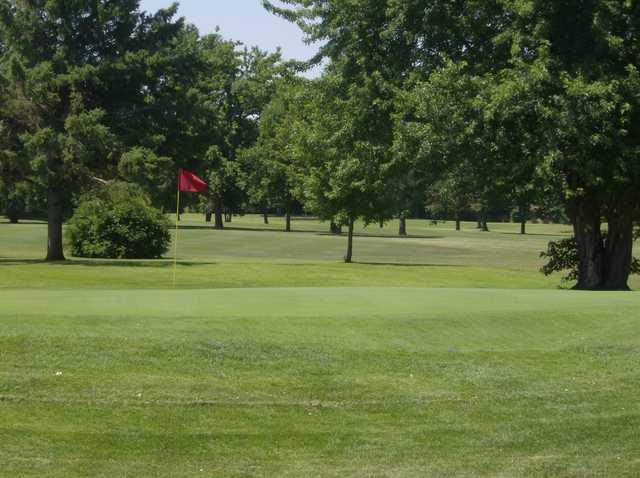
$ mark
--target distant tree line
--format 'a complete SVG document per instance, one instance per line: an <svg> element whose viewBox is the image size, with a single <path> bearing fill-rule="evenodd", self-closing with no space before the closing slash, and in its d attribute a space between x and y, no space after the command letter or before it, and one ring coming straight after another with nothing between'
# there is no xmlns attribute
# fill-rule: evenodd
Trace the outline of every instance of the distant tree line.
<svg viewBox="0 0 640 478"><path fill-rule="evenodd" d="M578 289L626 289L633 262L633 227L640 201L640 42L637 37L640 9L632 2L591 1L574 3L549 0L443 0L263 1L266 9L300 26L309 40L320 44L319 54L306 64L283 60L279 51L270 53L229 40L218 33L204 36L176 15L176 6L152 14L140 11L138 0L4 1L0 4L0 201L9 218L17 220L27 212L46 209L48 220L48 260L63 260L62 225L78 198L96 178L132 181L144 189L155 206L168 212L175 208L176 170L184 167L201 175L211 185L208 195L187 198L186 206L199 209L218 230L237 212L283 213L288 232L293 214L305 211L326 220L332 232L348 231L345 261L352 261L354 221L376 224L399 218L399 235L408 234L406 218L420 216L453 221L458 230L463 220L473 220L484 231L491 219L519 221L523 234L530 219L570 222L573 227ZM312 81L299 75L302 70L325 60L324 74Z"/></svg>

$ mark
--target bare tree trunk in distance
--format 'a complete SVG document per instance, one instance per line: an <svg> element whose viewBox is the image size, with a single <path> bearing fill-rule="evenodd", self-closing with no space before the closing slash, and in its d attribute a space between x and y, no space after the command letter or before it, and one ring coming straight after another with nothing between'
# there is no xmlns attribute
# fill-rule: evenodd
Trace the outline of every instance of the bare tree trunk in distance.
<svg viewBox="0 0 640 478"><path fill-rule="evenodd" d="M354 219L350 216L348 223L348 236L347 251L346 255L344 259L345 263L352 263L353 251L353 246L354 224Z"/></svg>
<svg viewBox="0 0 640 478"><path fill-rule="evenodd" d="M525 235L526 234L527 214L527 210L528 208L523 205L519 205L519 214L520 224L521 226L520 231L521 235Z"/></svg>
<svg viewBox="0 0 640 478"><path fill-rule="evenodd" d="M490 232L489 229L487 219L487 213L485 212L484 211L481 215L481 228L482 232Z"/></svg>
<svg viewBox="0 0 640 478"><path fill-rule="evenodd" d="M220 230L224 229L223 212L223 210L222 205L220 201L217 201L214 208L215 210L215 214L214 215L215 219L214 226L215 229Z"/></svg>
<svg viewBox="0 0 640 478"><path fill-rule="evenodd" d="M404 214L401 214L399 220L399 235L404 237L407 236L406 217Z"/></svg>
<svg viewBox="0 0 640 478"><path fill-rule="evenodd" d="M285 232L291 232L291 214L288 210L285 214Z"/></svg>

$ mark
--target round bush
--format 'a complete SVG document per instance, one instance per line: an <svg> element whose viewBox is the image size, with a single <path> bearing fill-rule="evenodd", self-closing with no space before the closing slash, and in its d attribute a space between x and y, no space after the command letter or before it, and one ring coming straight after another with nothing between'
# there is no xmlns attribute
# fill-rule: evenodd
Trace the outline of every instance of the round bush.
<svg viewBox="0 0 640 478"><path fill-rule="evenodd" d="M92 258L129 259L152 259L161 257L168 249L170 244L169 221L162 213L151 206L147 196L136 186L126 183L115 182L104 186L84 196L68 224L67 235L74 256Z"/></svg>

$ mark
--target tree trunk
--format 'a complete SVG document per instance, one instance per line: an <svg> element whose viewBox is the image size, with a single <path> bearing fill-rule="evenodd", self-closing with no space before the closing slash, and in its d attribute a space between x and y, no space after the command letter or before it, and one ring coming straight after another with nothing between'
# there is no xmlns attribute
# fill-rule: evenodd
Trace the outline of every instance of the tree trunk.
<svg viewBox="0 0 640 478"><path fill-rule="evenodd" d="M232 214L232 212L227 211L225 214L225 222L230 223L231 223L233 219Z"/></svg>
<svg viewBox="0 0 640 478"><path fill-rule="evenodd" d="M405 237L403 236L407 236L406 217L403 213L399 219L399 235Z"/></svg>
<svg viewBox="0 0 640 478"><path fill-rule="evenodd" d="M212 219L212 211L208 209L205 214L205 219L206 223L211 223Z"/></svg>
<svg viewBox="0 0 640 478"><path fill-rule="evenodd" d="M48 187L48 233L47 254L46 261L65 261L63 249L63 234L62 230L63 222L63 205L62 192L54 187Z"/></svg>
<svg viewBox="0 0 640 478"><path fill-rule="evenodd" d="M583 198L577 198L571 206L570 214L573 224L578 256L578 282L574 289L583 290L598 290L603 280L603 240L601 230L601 214L600 209L596 203Z"/></svg>
<svg viewBox="0 0 640 478"><path fill-rule="evenodd" d="M455 219L456 226L455 224L456 231L461 231L461 223L460 216L458 212L456 212Z"/></svg>
<svg viewBox="0 0 640 478"><path fill-rule="evenodd" d="M220 230L224 229L223 212L223 210L221 202L217 202L214 209L215 209L215 213L214 218L215 216L214 228L218 230Z"/></svg>
<svg viewBox="0 0 640 478"><path fill-rule="evenodd" d="M352 263L353 251L353 245L354 223L354 219L350 217L348 223L348 235L347 252L344 259L345 263Z"/></svg>
<svg viewBox="0 0 640 478"><path fill-rule="evenodd" d="M521 204L519 207L519 211L518 212L521 228L521 234L524 235L526 234L526 226L528 217L528 213L529 207L526 206Z"/></svg>
<svg viewBox="0 0 640 478"><path fill-rule="evenodd" d="M483 232L490 232L488 225L487 219L487 215L486 213L482 213L481 218L481 228Z"/></svg>
<svg viewBox="0 0 640 478"><path fill-rule="evenodd" d="M384 219L380 219L379 222L379 226L381 229L384 228Z"/></svg>
<svg viewBox="0 0 640 478"><path fill-rule="evenodd" d="M267 209L265 208L263 211L263 216L264 224L267 225L269 224L269 218Z"/></svg>
<svg viewBox="0 0 640 478"><path fill-rule="evenodd" d="M285 215L285 232L291 232L291 216L290 212L287 211Z"/></svg>
<svg viewBox="0 0 640 478"><path fill-rule="evenodd" d="M615 210L608 216L608 228L607 237L605 245L605 258L603 274L604 278L601 288L607 290L629 290L628 281L631 270L631 266L633 259L633 218L630 211L625 211Z"/></svg>
<svg viewBox="0 0 640 478"><path fill-rule="evenodd" d="M619 199L616 207L612 207L607 213L608 230L605 237L601 231L602 212L598 201L588 198L577 198L569 207L569 214L573 223L579 261L578 268L578 282L574 288L578 290L629 290L628 283L633 258L632 254L633 244L633 207L633 201L628 198Z"/></svg>

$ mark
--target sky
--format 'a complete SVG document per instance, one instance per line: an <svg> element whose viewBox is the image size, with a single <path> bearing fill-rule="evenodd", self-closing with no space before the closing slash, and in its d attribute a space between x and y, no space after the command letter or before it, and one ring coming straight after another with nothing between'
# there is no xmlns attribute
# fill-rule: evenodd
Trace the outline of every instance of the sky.
<svg viewBox="0 0 640 478"><path fill-rule="evenodd" d="M195 24L202 34L214 32L217 25L221 29L220 33L226 38L243 42L249 46L257 46L264 50L273 51L278 47L282 48L283 56L287 59L309 60L318 50L312 45L305 45L303 41L303 34L297 26L271 14L263 8L261 0L179 0L179 15L185 17L189 23ZM141 0L141 9L151 12L171 5L174 0ZM318 72L312 72L309 76L315 76Z"/></svg>

